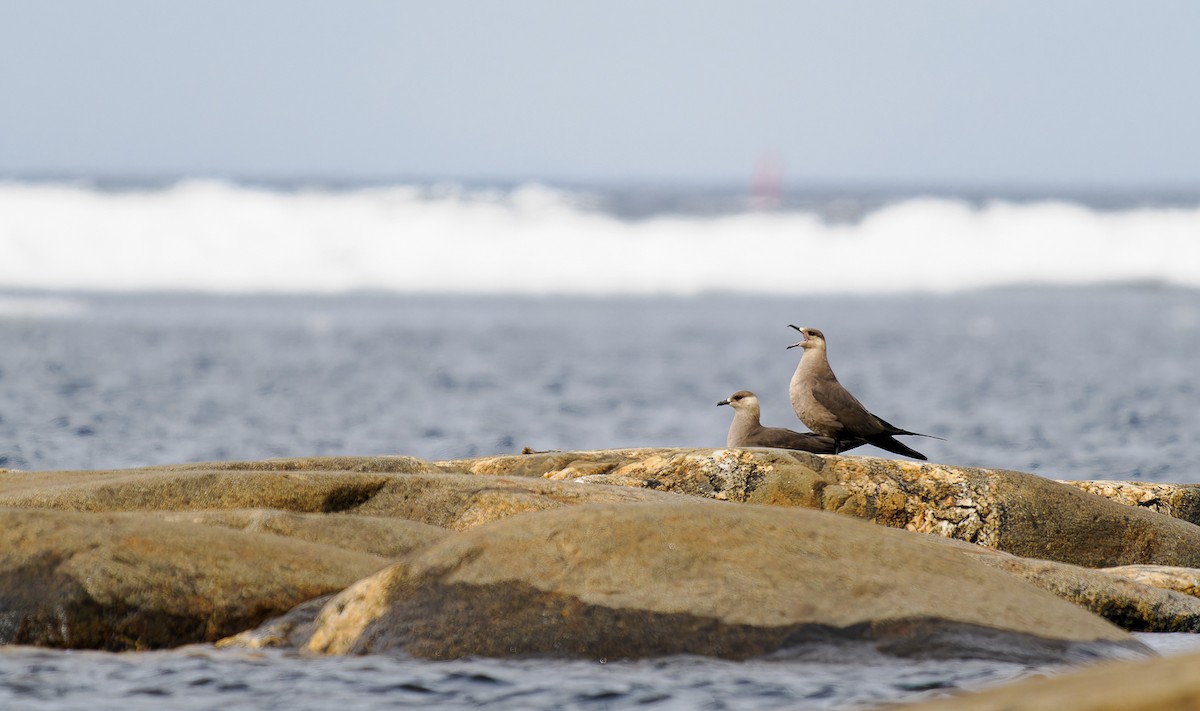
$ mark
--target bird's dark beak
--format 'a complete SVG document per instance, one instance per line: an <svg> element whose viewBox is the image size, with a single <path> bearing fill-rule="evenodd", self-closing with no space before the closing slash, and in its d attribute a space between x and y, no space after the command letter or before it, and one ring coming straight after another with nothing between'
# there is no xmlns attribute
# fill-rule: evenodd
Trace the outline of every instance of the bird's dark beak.
<svg viewBox="0 0 1200 711"><path fill-rule="evenodd" d="M801 341L791 345L787 346L787 350L796 347L802 346L807 339L800 327L788 323L788 327L796 330L801 333L802 337Z"/></svg>
<svg viewBox="0 0 1200 711"><path fill-rule="evenodd" d="M727 400L722 400L717 403L717 406L729 405L731 401Z"/></svg>

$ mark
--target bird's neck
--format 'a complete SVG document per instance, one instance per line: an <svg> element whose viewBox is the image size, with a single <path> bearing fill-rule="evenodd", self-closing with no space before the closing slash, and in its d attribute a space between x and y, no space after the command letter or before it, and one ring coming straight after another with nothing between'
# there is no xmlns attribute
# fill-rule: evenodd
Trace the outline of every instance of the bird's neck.
<svg viewBox="0 0 1200 711"><path fill-rule="evenodd" d="M760 413L758 408L735 410L735 415L729 429L727 442L739 441L743 440L746 436L753 434L762 428L760 421Z"/></svg>
<svg viewBox="0 0 1200 711"><path fill-rule="evenodd" d="M814 372L822 372L830 370L825 351L818 348L811 348L804 350L796 369L797 376L807 373Z"/></svg>

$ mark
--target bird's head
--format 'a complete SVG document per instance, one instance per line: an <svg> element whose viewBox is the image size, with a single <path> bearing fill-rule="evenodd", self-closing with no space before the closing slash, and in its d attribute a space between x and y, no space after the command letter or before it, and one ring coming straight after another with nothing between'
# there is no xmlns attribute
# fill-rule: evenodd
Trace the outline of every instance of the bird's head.
<svg viewBox="0 0 1200 711"><path fill-rule="evenodd" d="M819 330L814 328L804 327L800 327L789 324L789 327L799 332L802 336L802 340L787 347L788 349L796 347L800 347L806 350L813 349L824 349L826 344L824 334Z"/></svg>
<svg viewBox="0 0 1200 711"><path fill-rule="evenodd" d="M717 402L718 406L728 405L732 407L736 410L745 410L750 409L757 410L760 406L756 395L752 392L744 390L733 393L728 399Z"/></svg>

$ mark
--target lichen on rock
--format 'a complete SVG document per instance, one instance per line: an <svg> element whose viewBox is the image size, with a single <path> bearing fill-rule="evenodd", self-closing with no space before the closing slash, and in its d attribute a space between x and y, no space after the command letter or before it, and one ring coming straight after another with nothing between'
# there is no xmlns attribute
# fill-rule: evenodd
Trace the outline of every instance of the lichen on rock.
<svg viewBox="0 0 1200 711"><path fill-rule="evenodd" d="M1147 509L1195 524L1200 525L1200 485L1196 484L1094 480L1073 481L1066 480L1061 482L1118 503Z"/></svg>
<svg viewBox="0 0 1200 711"><path fill-rule="evenodd" d="M638 449L500 456L435 463L439 468L497 475L558 478L568 472L581 481L648 488L723 500L821 509L862 518L886 526L934 534L997 548L1022 556L1097 567L1142 563L1200 567L1200 528L1144 508L1120 505L1072 486L1027 473L862 456L815 455L797 450L748 449Z"/></svg>

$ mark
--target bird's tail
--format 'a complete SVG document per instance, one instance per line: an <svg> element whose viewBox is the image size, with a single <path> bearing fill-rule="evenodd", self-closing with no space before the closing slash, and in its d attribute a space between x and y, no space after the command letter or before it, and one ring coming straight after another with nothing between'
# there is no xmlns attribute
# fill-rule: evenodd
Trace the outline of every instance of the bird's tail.
<svg viewBox="0 0 1200 711"><path fill-rule="evenodd" d="M927 457L919 452L908 447L890 435L882 434L865 439L869 444L893 453L921 460L927 460ZM902 434L918 434L916 433L902 432Z"/></svg>
<svg viewBox="0 0 1200 711"><path fill-rule="evenodd" d="M918 436L935 439L942 441L946 441L945 438L937 436L904 430L893 425L881 419L876 416L882 425L887 429L886 434L889 435L899 435Z"/></svg>
<svg viewBox="0 0 1200 711"><path fill-rule="evenodd" d="M938 436L908 431L901 430L892 434L909 435L914 436L918 436L935 439L942 441L947 441L946 439Z"/></svg>

